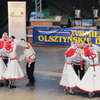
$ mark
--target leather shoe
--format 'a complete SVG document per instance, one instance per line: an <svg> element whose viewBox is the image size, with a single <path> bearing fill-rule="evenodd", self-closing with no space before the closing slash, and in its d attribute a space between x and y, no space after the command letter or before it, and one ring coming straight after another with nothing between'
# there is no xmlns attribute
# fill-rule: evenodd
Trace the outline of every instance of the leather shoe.
<svg viewBox="0 0 100 100"><path fill-rule="evenodd" d="M27 87L34 86L34 83L27 83L26 85Z"/></svg>

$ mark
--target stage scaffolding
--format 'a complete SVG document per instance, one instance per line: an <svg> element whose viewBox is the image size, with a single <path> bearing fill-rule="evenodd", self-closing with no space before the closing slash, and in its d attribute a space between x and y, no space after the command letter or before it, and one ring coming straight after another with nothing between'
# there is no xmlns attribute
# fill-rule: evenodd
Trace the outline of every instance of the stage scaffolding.
<svg viewBox="0 0 100 100"><path fill-rule="evenodd" d="M35 0L35 12L42 12L42 0Z"/></svg>

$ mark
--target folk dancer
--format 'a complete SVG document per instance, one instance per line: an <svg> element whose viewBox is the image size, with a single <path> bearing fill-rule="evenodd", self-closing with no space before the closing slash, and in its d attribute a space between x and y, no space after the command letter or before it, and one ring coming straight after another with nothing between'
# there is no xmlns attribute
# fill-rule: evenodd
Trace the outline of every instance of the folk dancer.
<svg viewBox="0 0 100 100"><path fill-rule="evenodd" d="M24 74L21 68L21 67L18 62L16 56L16 44L12 43L11 42L11 46L7 51L9 59L6 70L5 71L3 74L3 78L9 80L10 80L10 84L9 87L12 88L16 88L15 84L15 80L23 79L24 78Z"/></svg>
<svg viewBox="0 0 100 100"><path fill-rule="evenodd" d="M84 50L81 50L81 55L84 60L89 63L88 67L89 66L85 74L82 79L77 85L77 87L86 92L87 92L89 97L92 97L96 91L100 91L100 67L98 59L98 55L97 50L96 48L91 47L89 48L84 48Z"/></svg>
<svg viewBox="0 0 100 100"><path fill-rule="evenodd" d="M81 56L80 57L80 53L78 52L80 52L80 48L82 48L82 44L78 44L76 48L77 50L77 52L76 57L75 55L72 61L73 67L77 75L80 79L80 81L83 77L85 73L85 68L84 63L85 63Z"/></svg>
<svg viewBox="0 0 100 100"><path fill-rule="evenodd" d="M6 69L6 66L3 60L2 59L2 52L1 52L3 47L4 41L1 41L0 39L0 81L3 81L4 80L2 76Z"/></svg>
<svg viewBox="0 0 100 100"><path fill-rule="evenodd" d="M7 32L4 32L2 36L2 39L0 39L4 42L3 47L1 50L1 52L2 58L7 68L8 59L8 56L6 50L5 46L6 48L8 44L9 46L9 36ZM8 86L9 84L9 80L5 80L4 84L3 82L4 86Z"/></svg>
<svg viewBox="0 0 100 100"><path fill-rule="evenodd" d="M70 94L75 94L73 90L76 86L78 81L79 81L79 78L76 74L73 68L72 61L73 58L75 58L73 57L77 55L77 51L76 48L71 47L69 48L68 49L65 53L65 62L62 76L60 83L60 86L62 86L66 89L64 89L66 93L68 92Z"/></svg>
<svg viewBox="0 0 100 100"><path fill-rule="evenodd" d="M34 50L29 42L24 42L26 43L24 53L24 55L20 58L25 58L27 63L26 66L26 71L28 78L29 82L25 85L28 86L33 86L35 81L34 74L35 64L36 58L36 54ZM26 41L24 39L21 40ZM21 59L23 60L25 59Z"/></svg>

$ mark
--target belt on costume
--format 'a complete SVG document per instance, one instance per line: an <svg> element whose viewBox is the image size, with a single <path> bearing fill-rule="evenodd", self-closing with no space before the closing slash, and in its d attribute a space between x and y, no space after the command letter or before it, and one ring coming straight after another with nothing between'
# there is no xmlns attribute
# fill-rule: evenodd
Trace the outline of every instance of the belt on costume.
<svg viewBox="0 0 100 100"><path fill-rule="evenodd" d="M15 56L14 58L10 58L10 60L16 60L17 58Z"/></svg>
<svg viewBox="0 0 100 100"><path fill-rule="evenodd" d="M71 64L72 66L72 63L64 62L67 64Z"/></svg>
<svg viewBox="0 0 100 100"><path fill-rule="evenodd" d="M95 67L99 65L100 65L100 64L92 64L94 65L89 65Z"/></svg>
<svg viewBox="0 0 100 100"><path fill-rule="evenodd" d="M72 62L72 64L76 65L80 65L80 62Z"/></svg>
<svg viewBox="0 0 100 100"><path fill-rule="evenodd" d="M4 56L1 57L4 59L8 59L8 57Z"/></svg>

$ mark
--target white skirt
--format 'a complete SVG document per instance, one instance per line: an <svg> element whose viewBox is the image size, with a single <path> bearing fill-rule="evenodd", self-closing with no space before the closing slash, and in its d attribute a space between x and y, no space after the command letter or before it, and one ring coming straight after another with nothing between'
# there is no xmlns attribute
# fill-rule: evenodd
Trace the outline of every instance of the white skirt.
<svg viewBox="0 0 100 100"><path fill-rule="evenodd" d="M8 63L6 70L3 75L3 78L6 79L12 80L16 80L24 78L24 74L18 62L16 61L18 60L9 60Z"/></svg>
<svg viewBox="0 0 100 100"><path fill-rule="evenodd" d="M64 86L62 87L67 88L68 84L67 75L67 66L65 62L62 75L60 82L60 86Z"/></svg>
<svg viewBox="0 0 100 100"><path fill-rule="evenodd" d="M93 66L90 66L87 71L83 77L83 78L77 85L77 87L86 92L89 92L100 91L100 66L96 66L95 68L95 72Z"/></svg>
<svg viewBox="0 0 100 100"><path fill-rule="evenodd" d="M0 60L0 80L3 80L3 77L2 76L6 69L6 66L1 57Z"/></svg>
<svg viewBox="0 0 100 100"><path fill-rule="evenodd" d="M72 88L76 87L78 82L79 82L79 78L76 74L74 70L72 65L70 64L65 63L62 77L60 83L60 85L66 88L69 88L67 87Z"/></svg>

